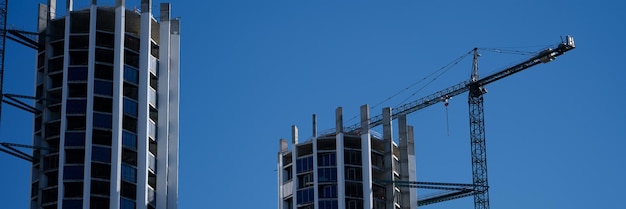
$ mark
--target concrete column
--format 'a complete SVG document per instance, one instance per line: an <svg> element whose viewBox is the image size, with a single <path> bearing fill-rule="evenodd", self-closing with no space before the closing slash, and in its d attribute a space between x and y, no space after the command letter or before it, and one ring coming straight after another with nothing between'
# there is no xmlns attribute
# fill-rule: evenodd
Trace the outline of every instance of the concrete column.
<svg viewBox="0 0 626 209"><path fill-rule="evenodd" d="M296 165L298 153L297 145L298 137L297 128L294 124L292 127L292 142L296 142L292 144L292 179L292 189L293 193L292 198L292 209L297 209L297 185L298 187L297 178L297 165Z"/></svg>
<svg viewBox="0 0 626 209"><path fill-rule="evenodd" d="M298 129L296 125L292 125L292 143L294 146L294 151L295 149L295 145L299 144L298 143Z"/></svg>
<svg viewBox="0 0 626 209"><path fill-rule="evenodd" d="M336 110L336 159L337 173L338 185L337 183L338 202L339 208L344 208L346 203L345 202L346 195L345 194L345 182L341 180L345 180L345 176L344 151L344 136L342 128L343 127L342 108L338 107Z"/></svg>
<svg viewBox="0 0 626 209"><path fill-rule="evenodd" d="M399 138L400 146L399 144L400 154L400 181L415 181L415 167L414 144L412 131L412 127L407 126L406 115L400 115L398 118L399 134ZM400 204L402 208L410 208L412 209L417 207L417 196L415 188L411 188L401 187L400 190L401 200Z"/></svg>
<svg viewBox="0 0 626 209"><path fill-rule="evenodd" d="M123 60L125 52L124 48L125 26L125 0L118 0L115 9L115 25L114 50L113 79L113 100L112 121L114 121L112 128L112 148L111 152L112 162L116 162L111 164L111 177L110 200L109 204L112 209L120 206L121 190L121 163L116 163L121 162L122 144L122 138L123 102L123 78L124 60Z"/></svg>
<svg viewBox="0 0 626 209"><path fill-rule="evenodd" d="M277 193L278 199L277 206L278 204L278 209L283 209L283 195L284 191L283 178L283 154L287 152L288 150L288 144L287 140L283 139L279 139L279 151L277 157L277 183L278 189Z"/></svg>
<svg viewBox="0 0 626 209"><path fill-rule="evenodd" d="M170 137L170 121L169 117L170 99L170 69L169 65L170 45L170 4L164 3L160 5L160 21L159 58L159 65L158 72L154 71L158 77L157 103L155 108L158 110L157 137L157 148L158 152L156 156L157 163L156 178L157 183L156 194L156 205L158 209L168 205L168 188L175 185L168 182L169 162L170 149L169 145ZM152 66L152 62L149 62L148 67L152 68L157 66ZM153 55L149 54L150 60Z"/></svg>
<svg viewBox="0 0 626 209"><path fill-rule="evenodd" d="M317 138L317 119L316 114L313 114L312 117L312 132L313 132L312 136L315 138Z"/></svg>
<svg viewBox="0 0 626 209"><path fill-rule="evenodd" d="M417 181L416 176L416 164L415 155L414 134L414 127L412 126L408 126L408 136L407 140L408 144L407 150L408 154L408 163L409 177L409 181ZM417 204L417 188L409 188L410 203L410 207L411 209L415 209L418 207Z"/></svg>
<svg viewBox="0 0 626 209"><path fill-rule="evenodd" d="M384 149L384 153L383 158L385 171L384 180L392 181L394 180L393 145L392 117L392 109L389 107L383 109L383 131ZM393 183L387 183L385 187L386 195L385 193L386 200L385 202L386 208L393 209L395 208L395 189Z"/></svg>
<svg viewBox="0 0 626 209"><path fill-rule="evenodd" d="M169 119L168 152L168 192L168 209L177 209L178 205L178 180L179 158L179 115L180 93L180 19L170 19L170 39L169 62L170 77L169 78Z"/></svg>
<svg viewBox="0 0 626 209"><path fill-rule="evenodd" d="M137 135L138 139L137 148L138 161L137 180L137 194L136 209L146 209L148 202L148 186L147 182L148 178L148 161L149 155L148 148L149 144L148 127L151 122L149 118L149 106L148 102L149 80L150 76L149 71L149 57L151 54L151 23L152 21L151 0L141 0L140 32L139 65L138 106L138 126Z"/></svg>
<svg viewBox="0 0 626 209"><path fill-rule="evenodd" d="M84 166L84 177L91 177L91 159L93 146L92 145L92 141L93 129L93 118L94 90L94 78L96 38L97 7L95 4L90 6L89 27L89 42L88 55L87 98L86 125L85 157ZM83 189L83 208L89 208L91 186L91 182L85 178Z"/></svg>
<svg viewBox="0 0 626 209"><path fill-rule="evenodd" d="M373 208L373 189L372 185L373 181L372 176L371 151L371 139L369 123L370 123L369 110L369 105L364 105L360 107L361 123L361 142L362 174L363 182L362 180L363 192L363 208Z"/></svg>

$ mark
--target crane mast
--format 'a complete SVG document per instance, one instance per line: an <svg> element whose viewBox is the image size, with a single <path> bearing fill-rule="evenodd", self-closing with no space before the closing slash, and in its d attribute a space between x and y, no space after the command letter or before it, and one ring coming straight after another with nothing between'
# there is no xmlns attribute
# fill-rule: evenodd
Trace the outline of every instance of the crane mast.
<svg viewBox="0 0 626 209"><path fill-rule="evenodd" d="M491 83L529 68L541 63L546 63L551 61L568 51L575 48L573 37L567 36L565 41L561 43L554 49L549 48L542 51L536 55L518 64L482 78L479 77L478 66L478 53L476 48L474 49L472 71L470 79L431 94L409 103L400 106L394 109L394 113L390 116L395 119L402 115L406 115L440 102L444 102L450 98L469 91L468 97L470 132L470 139L472 170L472 179L471 190L464 187L456 188L457 192L448 193L444 195L430 198L423 200L418 200L418 205L423 205L464 197L470 195L474 195L474 209L489 209L489 199L488 188L486 145L484 119L483 95L487 92L484 86ZM399 182L391 181L404 186L423 188L434 188L422 182ZM383 115L378 115L371 118L369 126L374 127L382 124L383 119ZM360 124L345 127L346 132L356 131L360 129ZM436 185L447 185L445 184L437 183Z"/></svg>

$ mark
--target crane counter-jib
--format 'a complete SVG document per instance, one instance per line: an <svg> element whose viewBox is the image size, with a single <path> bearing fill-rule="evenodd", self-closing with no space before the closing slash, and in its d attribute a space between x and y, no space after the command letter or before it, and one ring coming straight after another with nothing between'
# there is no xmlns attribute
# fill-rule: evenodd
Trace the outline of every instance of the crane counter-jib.
<svg viewBox="0 0 626 209"><path fill-rule="evenodd" d="M566 36L566 41L559 44L557 48L553 49L550 48L542 51L537 55L530 58L525 61L513 66L487 76L474 82L465 81L416 100L412 102L394 108L392 116L392 119L396 119L401 115L407 115L424 108L438 103L443 102L447 99L469 91L471 87L475 87L479 88L483 86L501 79L531 67L540 63L546 63L551 61L568 51L575 48L574 39L570 36ZM370 117L370 127L375 127L382 124L383 117L382 114ZM360 129L360 124L356 124L343 129L347 132L351 132Z"/></svg>

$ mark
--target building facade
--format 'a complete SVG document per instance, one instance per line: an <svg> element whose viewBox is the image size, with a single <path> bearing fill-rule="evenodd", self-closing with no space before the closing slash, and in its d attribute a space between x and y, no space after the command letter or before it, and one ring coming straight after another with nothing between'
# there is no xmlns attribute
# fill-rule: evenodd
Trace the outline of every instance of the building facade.
<svg viewBox="0 0 626 209"><path fill-rule="evenodd" d="M336 129L331 133L317 135L315 115L313 121L313 137L303 142L298 141L298 127L292 126L292 145L283 139L280 140L277 166L278 174L278 209L284 209L417 209L417 193L415 188L399 187L393 182L402 181L415 181L415 167L413 139L413 127L406 124L406 116L400 116L398 120L399 144L394 142L392 134L392 119L391 108L384 108L383 113L383 135L378 134L369 128L369 109L367 105L361 107L361 128L351 131L344 131L342 115L342 109L338 108L336 112Z"/></svg>
<svg viewBox="0 0 626 209"><path fill-rule="evenodd" d="M179 35L180 27L179 20L170 18L170 4L161 2L158 17L153 17L152 0L141 0L139 8L127 8L126 0L116 0L114 4L100 5L94 0L83 8L74 8L74 1L66 0L64 16L57 16L56 0L49 0L47 5L40 4L38 27L40 48L38 52L35 85L37 100L35 106L40 111L35 115L33 144L44 148L34 151L35 160L32 165L31 209L100 208L146 209L150 208L177 209L178 191L179 70Z"/></svg>

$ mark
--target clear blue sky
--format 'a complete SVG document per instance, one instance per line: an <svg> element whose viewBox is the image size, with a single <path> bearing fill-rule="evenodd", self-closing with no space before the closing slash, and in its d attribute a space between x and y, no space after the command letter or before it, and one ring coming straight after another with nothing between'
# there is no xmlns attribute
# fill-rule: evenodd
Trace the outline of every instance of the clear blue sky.
<svg viewBox="0 0 626 209"><path fill-rule="evenodd" d="M277 208L276 156L279 138L290 139L290 125L299 125L302 140L311 136L311 114L318 114L319 130L334 127L334 109L342 105L347 121L358 113L359 105L366 104L375 105L414 83L475 47L500 48L533 51L560 41L560 36L573 35L578 47L548 64L540 65L487 86L489 93L485 95L485 115L491 207L519 209L526 208L621 208L626 194L626 109L626 70L623 61L626 56L626 4L622 1L436 1L339 1L269 0L265 1L224 0L220 1L172 1L173 16L182 16L182 67L179 208ZM451 99L449 111L449 137L446 131L445 109L442 103L409 115L409 123L416 128L417 180L471 183L467 93ZM30 164L0 152L0 199L2 208L28 208ZM35 51L8 41L4 92L33 95ZM3 104L0 131L0 141L28 144L32 141L32 115ZM8 23L26 30L35 30L37 4L43 0L10 1ZM467 79L471 68L468 58L410 99L411 100ZM524 56L483 52L479 62L482 76L523 60ZM473 208L472 197L426 206L433 209ZM408 91L373 109L371 114L379 114L382 107L397 105L426 82L422 82Z"/></svg>

